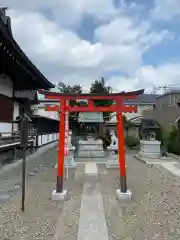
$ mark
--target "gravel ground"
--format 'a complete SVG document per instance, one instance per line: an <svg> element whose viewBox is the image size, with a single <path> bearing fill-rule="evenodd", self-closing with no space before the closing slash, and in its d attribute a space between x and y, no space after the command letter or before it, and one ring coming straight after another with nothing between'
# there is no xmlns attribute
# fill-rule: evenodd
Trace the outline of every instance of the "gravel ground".
<svg viewBox="0 0 180 240"><path fill-rule="evenodd" d="M140 240L173 240L180 239L180 179L174 176L158 164L148 168L148 165L138 161L129 154L127 161L128 166L127 170L128 188L132 189L134 193L134 200L127 205L120 205L115 198L115 189L119 184L119 172L117 169L113 170L105 170L105 165L99 165L99 170L102 174L99 176L104 205L105 213L108 226L109 235L109 239Z"/></svg>
<svg viewBox="0 0 180 240"><path fill-rule="evenodd" d="M0 206L13 194L17 192L21 186L21 174L22 160L17 160L19 161L15 161L10 164L4 166L0 171ZM56 144L52 144L43 147L39 149L36 153L30 156L27 156L26 167L26 176L27 180L34 177L35 174L45 167L50 166L56 162L57 156L57 152L55 151L56 147L52 147Z"/></svg>
<svg viewBox="0 0 180 240"><path fill-rule="evenodd" d="M128 188L132 189L135 194L132 202L128 204L124 205L118 203L115 196L115 191L119 184L119 169L106 169L104 164L98 164L99 178L99 182L103 199L105 214L108 227L109 239L114 240L173 240L180 239L180 178L175 177L168 171L159 165L149 166L135 159L132 154L129 154L127 160L127 172ZM53 166L56 162L57 156L57 152L56 147L38 155L37 154L35 159L27 161L27 172L32 173L27 176L26 209L25 213L21 213L20 208L21 197L17 187L16 190L17 194L12 196L7 201L0 200L3 204L0 210L0 239L5 240L51 240L76 240L77 236L80 213L81 199L83 184L86 177L84 173L84 164L78 164L76 170L69 169L68 176L64 183L69 192L69 199L65 202L53 202L50 198L52 190L55 186L56 172ZM0 189L12 188L13 184L18 182L20 178L20 165L13 169L0 173Z"/></svg>
<svg viewBox="0 0 180 240"><path fill-rule="evenodd" d="M52 166L55 164L57 155L56 148L52 148L41 154L33 161L28 160L27 167L29 171L34 171L35 175L27 176L26 192L25 213L20 212L21 197L20 192L16 190L17 194L13 194L9 200L4 201L0 211L0 240L34 240L48 240L52 239L57 240L74 240L76 239L81 199L83 178L77 176L81 176L83 171L82 166L78 167L75 174L74 170L69 170L69 178L64 183L65 187L67 187L69 191L69 200L66 202L55 202L50 199L52 190L55 186L56 174L56 169ZM6 173L9 179L0 185L4 187L11 186L14 180L18 180L21 176L18 176L20 172L20 165L13 170L13 168ZM42 164L40 168L36 169L37 165ZM11 179L10 174L14 174ZM73 181L76 176L77 181ZM57 233L57 238L53 235ZM12 182L8 185L8 181ZM2 177L3 178L3 172Z"/></svg>
<svg viewBox="0 0 180 240"><path fill-rule="evenodd" d="M180 169L180 163L179 162L173 165L175 166L175 167L179 169Z"/></svg>

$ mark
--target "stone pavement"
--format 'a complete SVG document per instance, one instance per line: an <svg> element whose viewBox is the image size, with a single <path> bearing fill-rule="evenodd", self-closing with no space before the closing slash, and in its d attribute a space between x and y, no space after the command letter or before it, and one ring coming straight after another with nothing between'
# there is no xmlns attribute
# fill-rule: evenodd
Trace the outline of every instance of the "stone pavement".
<svg viewBox="0 0 180 240"><path fill-rule="evenodd" d="M56 148L52 148L38 157L44 161L43 167L33 176L29 176L27 180L26 210L24 214L20 212L20 194L12 195L8 201L4 202L0 211L0 239L5 240L9 239L16 240L25 239L29 240L33 239L40 240L87 240L91 239L106 240L171 240L180 239L180 178L171 174L168 170L159 165L149 166L135 159L132 154L128 154L127 159L127 174L128 186L134 193L133 201L125 205L117 202L115 195L115 190L119 185L119 169L106 169L104 164L88 163L82 164L78 164L76 170L69 169L68 177L65 181L65 187L67 187L69 192L69 199L65 202L53 202L50 198L52 190L55 186L56 172L53 166L57 157Z"/></svg>

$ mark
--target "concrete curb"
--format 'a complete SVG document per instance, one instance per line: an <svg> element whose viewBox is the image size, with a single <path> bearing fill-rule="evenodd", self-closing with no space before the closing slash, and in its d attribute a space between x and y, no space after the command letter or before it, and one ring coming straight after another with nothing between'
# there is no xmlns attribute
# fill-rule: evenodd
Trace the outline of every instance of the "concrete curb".
<svg viewBox="0 0 180 240"><path fill-rule="evenodd" d="M147 162L138 156L136 155L134 155L134 159L135 158L139 161L145 164L149 164Z"/></svg>
<svg viewBox="0 0 180 240"><path fill-rule="evenodd" d="M153 161L152 159L148 159L144 160L144 159L137 155L133 156L139 161L143 163L149 165L147 166L151 167L155 165L161 165L169 163L172 164L176 164L179 162L175 161L168 161L168 159L164 160L165 159L160 159L157 161Z"/></svg>
<svg viewBox="0 0 180 240"><path fill-rule="evenodd" d="M180 160L180 156L170 153L167 153L167 156L170 157L171 157L177 160Z"/></svg>
<svg viewBox="0 0 180 240"><path fill-rule="evenodd" d="M29 161L34 160L39 156L50 149L55 147L57 144L57 142L52 142L54 143L51 143L47 145L43 146L37 150L37 151L32 154L27 156L26 160L26 164ZM0 175L13 169L14 168L18 167L21 163L22 165L22 159L16 159L15 161L10 164L6 165L1 169L0 170Z"/></svg>

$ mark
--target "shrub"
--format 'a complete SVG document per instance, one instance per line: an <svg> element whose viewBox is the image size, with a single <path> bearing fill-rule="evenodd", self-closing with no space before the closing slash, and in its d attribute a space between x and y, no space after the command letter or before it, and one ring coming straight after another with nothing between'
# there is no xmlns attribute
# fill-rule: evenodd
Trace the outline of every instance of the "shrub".
<svg viewBox="0 0 180 240"><path fill-rule="evenodd" d="M139 137L138 139L136 136L128 136L125 138L125 142L126 146L130 148L131 149L134 147L138 146L140 143Z"/></svg>
<svg viewBox="0 0 180 240"><path fill-rule="evenodd" d="M167 148L168 152L173 153L179 155L180 153L180 142L178 134L178 131L176 127L173 127L173 128L169 133L167 137Z"/></svg>
<svg viewBox="0 0 180 240"><path fill-rule="evenodd" d="M174 126L170 132L169 133L169 137L168 135L169 139L174 139L178 138L178 131L176 127Z"/></svg>
<svg viewBox="0 0 180 240"><path fill-rule="evenodd" d="M178 155L180 154L180 145L178 140L176 140L178 139L174 140L170 142L169 141L168 148L168 152Z"/></svg>

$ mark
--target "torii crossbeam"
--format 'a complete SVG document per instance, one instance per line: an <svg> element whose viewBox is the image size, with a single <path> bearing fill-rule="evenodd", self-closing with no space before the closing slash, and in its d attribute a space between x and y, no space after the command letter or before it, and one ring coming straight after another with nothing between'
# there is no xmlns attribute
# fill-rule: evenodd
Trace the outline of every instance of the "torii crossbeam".
<svg viewBox="0 0 180 240"><path fill-rule="evenodd" d="M63 193L63 186L64 164L64 156L65 154L64 149L65 139L64 141L65 135L65 113L68 112L116 112L117 120L118 149L119 158L120 174L120 193L127 193L126 172L126 168L124 146L124 135L122 113L125 112L137 112L137 106L130 106L124 105L123 101L129 99L136 99L140 95L144 93L144 89L136 91L130 92L123 92L111 94L74 94L64 93L50 92L42 90L39 90L39 93L44 95L46 99L57 99L60 101L60 105L56 105L52 106L53 105L46 106L46 111L56 111L60 112L59 142L58 144L59 146L58 157L57 178L56 193L59 194ZM116 102L112 106L108 106L98 107L94 106L94 100L112 100ZM71 106L66 103L70 100L78 100L80 99L84 99L88 100L88 106Z"/></svg>

